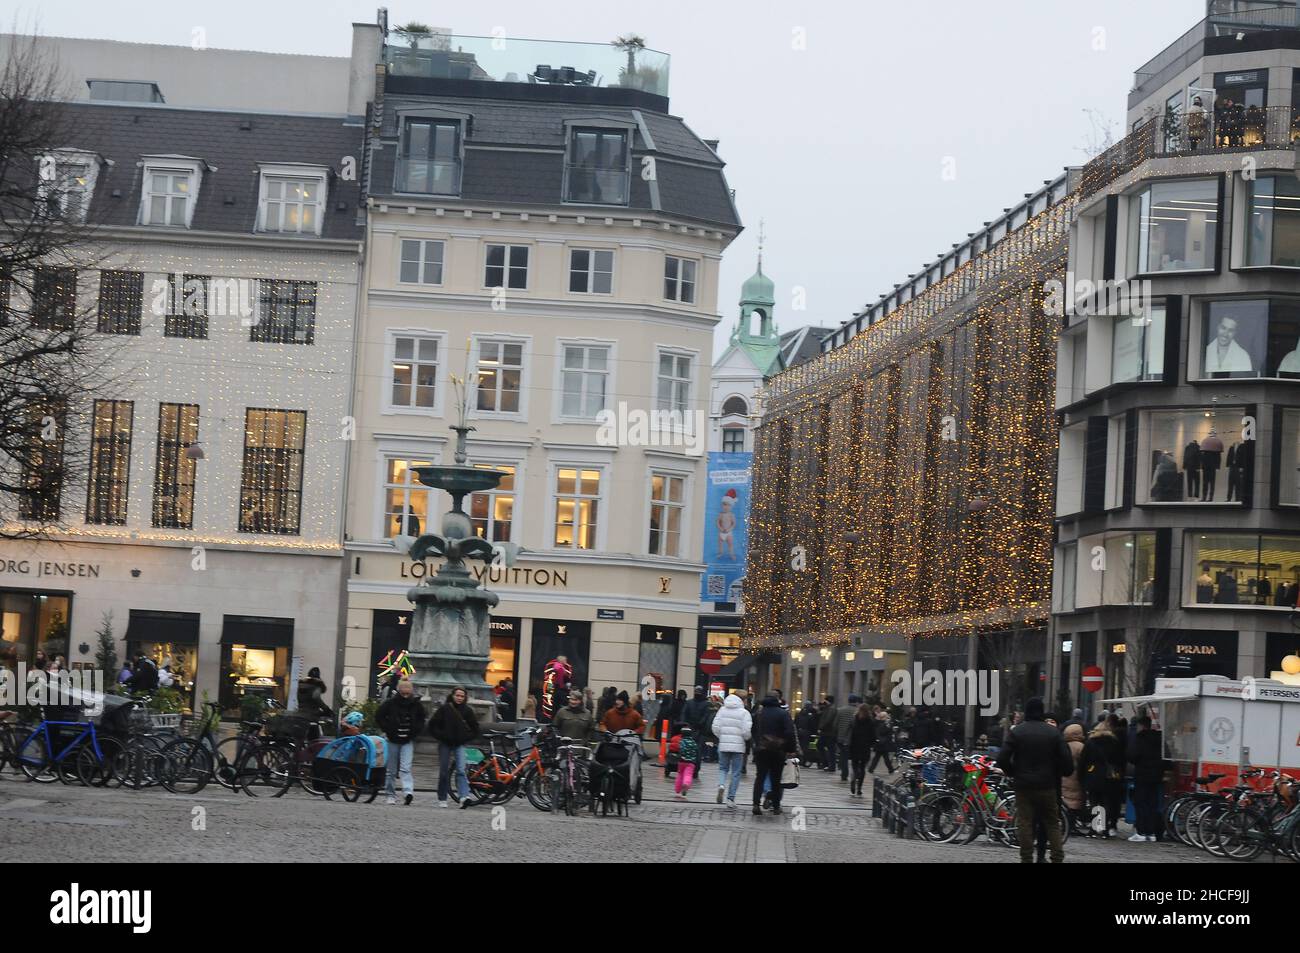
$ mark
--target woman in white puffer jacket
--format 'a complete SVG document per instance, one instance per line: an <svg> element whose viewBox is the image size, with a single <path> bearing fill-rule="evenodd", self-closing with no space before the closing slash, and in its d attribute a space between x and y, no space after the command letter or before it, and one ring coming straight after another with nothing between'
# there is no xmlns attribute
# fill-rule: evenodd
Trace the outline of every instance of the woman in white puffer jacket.
<svg viewBox="0 0 1300 953"><path fill-rule="evenodd" d="M746 742L750 739L752 730L752 718L737 695L732 694L726 697L720 710L715 714L710 731L718 739L719 785L717 793L717 802L722 803L725 795L728 807L734 809L736 793L739 785L746 749Z"/></svg>

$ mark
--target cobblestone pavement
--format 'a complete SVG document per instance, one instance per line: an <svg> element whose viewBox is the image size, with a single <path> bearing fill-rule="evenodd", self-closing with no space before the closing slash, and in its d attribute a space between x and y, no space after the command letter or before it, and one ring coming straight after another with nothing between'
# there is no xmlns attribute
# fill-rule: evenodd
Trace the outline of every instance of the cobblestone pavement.
<svg viewBox="0 0 1300 953"><path fill-rule="evenodd" d="M887 834L871 815L869 798L852 799L837 776L805 768L799 788L786 792L785 815L754 817L747 806L753 775L743 778L736 811L716 803L716 766L706 765L687 802L674 801L672 786L652 764L646 764L645 799L627 818L558 817L536 811L522 797L505 808L439 809L434 794L419 787L412 806L388 806L382 797L369 805L314 798L298 790L281 799L251 798L212 786L193 798L161 791L104 790L29 783L9 772L0 777L0 860L58 862L193 860L226 861L378 861L388 859L395 846L417 860L728 862L1016 862L1016 852L982 842L958 848L902 839ZM1067 846L1067 862L1212 862L1216 859L1179 845L1072 839Z"/></svg>

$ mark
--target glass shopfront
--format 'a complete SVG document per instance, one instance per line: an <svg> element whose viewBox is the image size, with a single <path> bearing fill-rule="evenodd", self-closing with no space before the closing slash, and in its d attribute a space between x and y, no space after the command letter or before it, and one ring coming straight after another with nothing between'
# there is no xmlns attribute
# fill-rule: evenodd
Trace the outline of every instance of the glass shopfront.
<svg viewBox="0 0 1300 953"><path fill-rule="evenodd" d="M186 711L195 710L195 693L199 648L199 614L175 612L131 609L126 635L127 658L134 660L141 652L151 658L160 670L169 665L173 679L173 689L180 693Z"/></svg>
<svg viewBox="0 0 1300 953"><path fill-rule="evenodd" d="M293 644L294 624L292 619L238 616L224 616L221 643L222 654L220 672L219 701L224 713L236 716L246 696L272 698L283 705L287 703L287 685L290 656ZM306 659L306 668L316 664L314 660Z"/></svg>
<svg viewBox="0 0 1300 953"><path fill-rule="evenodd" d="M489 652L490 656L485 678L489 685L496 687L503 679L510 679L518 684L518 664L520 637L522 629L522 619L518 617L509 617L492 615L489 622L490 644Z"/></svg>
<svg viewBox="0 0 1300 953"><path fill-rule="evenodd" d="M536 701L539 721L550 721L558 688L553 689L554 681L549 676L560 656L564 658L571 669L571 687L588 687L590 655L591 623L586 621L534 619L532 624L531 661L527 691Z"/></svg>
<svg viewBox="0 0 1300 953"><path fill-rule="evenodd" d="M38 658L38 651L47 660L62 656L66 663L69 648L69 630L72 595L64 593L50 593L21 590L0 590L0 665L14 671L20 661L30 668Z"/></svg>
<svg viewBox="0 0 1300 953"><path fill-rule="evenodd" d="M371 662L368 677L370 681L367 687L368 693L371 697L377 697L379 692L379 673L381 669L380 662L386 658L395 658L403 651L409 648L412 612L408 611L372 610Z"/></svg>
<svg viewBox="0 0 1300 953"><path fill-rule="evenodd" d="M1253 484L1254 441L1243 440L1245 409L1216 407L1143 412L1139 428L1139 461L1146 461L1145 470L1139 467L1138 503L1241 503Z"/></svg>
<svg viewBox="0 0 1300 953"><path fill-rule="evenodd" d="M1184 604L1265 607L1294 609L1300 588L1300 536L1266 536L1251 534L1189 533L1188 537L1184 592Z"/></svg>

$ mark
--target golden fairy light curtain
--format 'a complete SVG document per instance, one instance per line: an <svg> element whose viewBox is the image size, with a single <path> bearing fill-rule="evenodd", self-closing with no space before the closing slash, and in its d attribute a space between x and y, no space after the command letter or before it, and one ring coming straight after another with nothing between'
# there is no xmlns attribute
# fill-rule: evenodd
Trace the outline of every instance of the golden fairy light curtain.
<svg viewBox="0 0 1300 953"><path fill-rule="evenodd" d="M1053 405L1058 318L1045 314L1046 282L1064 279L1069 200L1046 211L904 308L839 349L774 379L757 441L745 601L745 646L752 648L839 643L865 628L910 635L956 634L1045 619L1050 596L1057 430ZM936 313L925 299L931 291L950 305Z"/></svg>

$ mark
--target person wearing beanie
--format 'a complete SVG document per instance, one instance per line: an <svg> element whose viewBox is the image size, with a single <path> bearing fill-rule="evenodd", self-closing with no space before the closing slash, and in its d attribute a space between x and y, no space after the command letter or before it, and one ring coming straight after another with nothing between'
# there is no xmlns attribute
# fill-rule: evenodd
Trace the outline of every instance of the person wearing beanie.
<svg viewBox="0 0 1300 953"><path fill-rule="evenodd" d="M1042 698L1034 697L1026 703L1023 722L1010 730L997 758L997 765L1011 778L1016 795L1016 819L1021 863L1033 863L1035 847L1035 824L1042 823L1046 829L1051 863L1062 863L1064 858L1058 791L1059 780L1074 771L1074 759L1060 731L1044 720L1045 710Z"/></svg>
<svg viewBox="0 0 1300 953"><path fill-rule="evenodd" d="M613 706L607 709L599 724L599 728L604 731L615 732L626 729L640 734L645 727L644 717L630 705L629 693L625 690L619 692L615 698Z"/></svg>
<svg viewBox="0 0 1300 953"><path fill-rule="evenodd" d="M709 706L705 691L702 686L694 686L693 698L686 703L683 709L682 720L691 727L698 739L703 733L709 713Z"/></svg>

